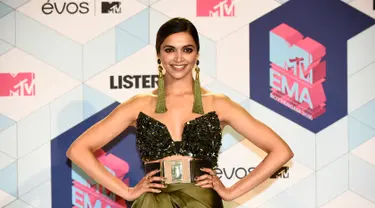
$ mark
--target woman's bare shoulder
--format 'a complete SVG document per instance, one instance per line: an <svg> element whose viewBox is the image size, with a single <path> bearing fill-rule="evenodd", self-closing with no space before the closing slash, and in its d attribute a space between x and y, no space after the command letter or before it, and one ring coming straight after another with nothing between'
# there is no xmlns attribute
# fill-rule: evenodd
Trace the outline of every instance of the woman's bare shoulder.
<svg viewBox="0 0 375 208"><path fill-rule="evenodd" d="M151 92L147 92L143 93L139 93L132 96L132 97L125 101L120 104L119 108L126 109L127 109L126 112L131 112L132 121L131 126L135 126L136 120L140 112L144 110L144 108L147 108L152 102L156 95Z"/></svg>
<svg viewBox="0 0 375 208"><path fill-rule="evenodd" d="M144 92L146 93L139 93L134 95L120 104L121 105L125 107L133 106L137 108L138 107L143 106L150 103L149 102L157 95L155 95L149 92Z"/></svg>
<svg viewBox="0 0 375 208"><path fill-rule="evenodd" d="M202 97L206 97L209 98L211 103L213 104L218 101L228 101L231 99L228 96L222 93L218 93L207 91L205 91L203 95L202 93Z"/></svg>
<svg viewBox="0 0 375 208"><path fill-rule="evenodd" d="M216 93L210 92L212 93L208 93L204 96L206 96L210 97L210 102L213 109L214 110L218 113L223 112L223 111L226 112L233 107L235 107L239 106L239 103L237 103L234 101L227 95L223 93Z"/></svg>
<svg viewBox="0 0 375 208"><path fill-rule="evenodd" d="M219 93L211 92L207 90L206 89L202 95L203 98L207 98L208 100L209 105L213 112L214 111L219 112L223 109L225 109L225 103L231 102L230 98L226 95L222 93Z"/></svg>

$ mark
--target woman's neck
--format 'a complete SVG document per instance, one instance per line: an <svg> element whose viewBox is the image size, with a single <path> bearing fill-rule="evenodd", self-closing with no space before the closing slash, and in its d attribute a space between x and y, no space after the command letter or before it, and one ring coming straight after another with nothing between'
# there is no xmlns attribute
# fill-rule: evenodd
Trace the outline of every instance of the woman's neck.
<svg viewBox="0 0 375 208"><path fill-rule="evenodd" d="M188 75L181 79L173 79L171 76L168 80L167 76L165 79L165 91L167 96L170 95L177 95L192 94L193 92L193 88L194 80L190 75L189 77Z"/></svg>

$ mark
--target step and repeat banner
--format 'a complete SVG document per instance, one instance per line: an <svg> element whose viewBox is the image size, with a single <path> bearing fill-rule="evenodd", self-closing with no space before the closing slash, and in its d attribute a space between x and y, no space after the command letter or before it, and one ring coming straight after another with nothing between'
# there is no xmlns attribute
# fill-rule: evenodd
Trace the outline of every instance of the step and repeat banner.
<svg viewBox="0 0 375 208"><path fill-rule="evenodd" d="M96 182L66 158L66 150L76 138L95 123L107 116L116 106L138 93L151 91L157 87L157 67L155 47L157 29L172 17L186 17L198 28L201 44L200 60L202 86L211 91L225 94L238 103L257 119L269 126L285 140L296 156L262 184L244 195L230 202L225 202L225 207L296 208L375 207L375 115L375 12L372 0L119 0L115 1L87 0L0 0L0 207L13 208L68 208L111 208L130 207L131 203L117 196ZM223 143L216 172L226 186L232 185L250 173L267 155L228 125L223 131ZM129 186L134 186L144 175L140 158L136 148L135 127L129 127L94 155L110 172Z"/></svg>

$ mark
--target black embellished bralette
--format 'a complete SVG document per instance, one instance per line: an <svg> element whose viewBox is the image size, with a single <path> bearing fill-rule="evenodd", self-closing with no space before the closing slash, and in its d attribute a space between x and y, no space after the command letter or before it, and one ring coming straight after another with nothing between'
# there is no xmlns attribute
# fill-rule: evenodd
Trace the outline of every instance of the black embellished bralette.
<svg viewBox="0 0 375 208"><path fill-rule="evenodd" d="M190 156L197 159L203 159L211 161L214 167L216 167L219 153L222 143L222 134L219 117L214 110L187 122L184 125L181 141L177 142L173 140L169 131L166 125L158 120L151 117L142 112L140 112L136 120L137 129L136 132L136 144L142 160L146 162L147 161L158 160L168 156L177 155Z"/></svg>

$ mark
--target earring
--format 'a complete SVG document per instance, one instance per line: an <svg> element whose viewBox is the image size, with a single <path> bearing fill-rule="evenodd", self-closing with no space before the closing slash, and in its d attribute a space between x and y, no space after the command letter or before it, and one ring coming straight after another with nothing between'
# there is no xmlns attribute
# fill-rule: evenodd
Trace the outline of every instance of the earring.
<svg viewBox="0 0 375 208"><path fill-rule="evenodd" d="M196 76L194 82L194 97L193 112L196 113L200 114L204 114L203 106L202 102L201 89L199 77L200 69L198 66L199 64L199 60L197 60L195 71L196 71Z"/></svg>
<svg viewBox="0 0 375 208"><path fill-rule="evenodd" d="M157 113L163 113L167 111L166 104L165 91L164 76L162 72L163 70L160 59L158 59L158 65L159 63L158 69L159 73L158 78L158 92L157 103L155 111Z"/></svg>

